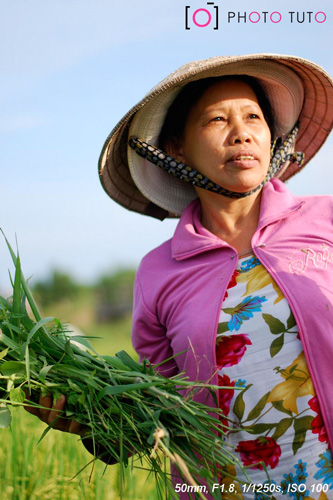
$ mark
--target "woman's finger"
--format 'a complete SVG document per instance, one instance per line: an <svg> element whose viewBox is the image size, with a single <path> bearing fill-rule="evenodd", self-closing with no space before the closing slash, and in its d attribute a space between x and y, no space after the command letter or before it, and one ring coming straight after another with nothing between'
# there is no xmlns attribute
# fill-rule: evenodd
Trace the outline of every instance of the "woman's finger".
<svg viewBox="0 0 333 500"><path fill-rule="evenodd" d="M53 405L53 397L49 394L44 396L40 393L39 404L44 408L39 408L32 406L25 405L24 407L26 411L37 417L45 423L50 425L57 419L58 419L53 428L53 429L80 435L82 438L86 433L86 427L76 421L63 418L58 418L60 414L64 409L66 402L66 397L62 394ZM25 389L26 403L33 402L29 399L29 395Z"/></svg>
<svg viewBox="0 0 333 500"><path fill-rule="evenodd" d="M63 410L66 402L66 399L64 395L61 395L56 401L49 413L47 423L51 424L58 418L60 414ZM60 419L62 420L61 424L59 419L59 421L55 428L61 427L61 430L64 430L63 427L68 427L68 423L67 425L64 425L68 422L64 419Z"/></svg>
<svg viewBox="0 0 333 500"><path fill-rule="evenodd" d="M48 395L42 396L44 395L40 394L39 403L43 408L39 408L40 416L40 417L44 422L48 423L49 419L49 417L53 402L53 400L52 396Z"/></svg>
<svg viewBox="0 0 333 500"><path fill-rule="evenodd" d="M25 395L24 408L26 411L39 418L41 418L40 411L40 409L35 407L36 406L30 406L30 403L34 403L29 397L29 393L24 389L23 388Z"/></svg>
<svg viewBox="0 0 333 500"><path fill-rule="evenodd" d="M70 423L68 430L69 433L77 434L81 436L82 438L85 434L85 428L80 423L73 420L71 420Z"/></svg>

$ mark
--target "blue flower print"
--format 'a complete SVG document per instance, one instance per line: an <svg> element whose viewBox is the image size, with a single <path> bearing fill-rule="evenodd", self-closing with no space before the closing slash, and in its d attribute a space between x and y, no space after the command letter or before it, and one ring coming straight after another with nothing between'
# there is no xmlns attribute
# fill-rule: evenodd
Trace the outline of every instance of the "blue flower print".
<svg viewBox="0 0 333 500"><path fill-rule="evenodd" d="M288 488L289 485L292 484L294 479L292 473L288 474L284 474L284 478L281 482L282 493L283 495L287 494ZM291 496L290 493L289 496Z"/></svg>
<svg viewBox="0 0 333 500"><path fill-rule="evenodd" d="M232 316L228 324L229 332L234 330L238 331L243 322L253 317L253 312L261 311L262 303L268 300L264 297L254 296L256 297L248 296L239 304L234 308L226 308L222 311Z"/></svg>
<svg viewBox="0 0 333 500"><path fill-rule="evenodd" d="M299 460L299 461L294 467L296 470L296 476L298 484L304 483L305 482L307 477L308 477L308 472L307 474L306 469L307 463L306 463L301 460Z"/></svg>
<svg viewBox="0 0 333 500"><path fill-rule="evenodd" d="M243 262L241 265L240 270L242 272L246 272L252 269L256 266L261 264L257 257L251 257Z"/></svg>
<svg viewBox="0 0 333 500"><path fill-rule="evenodd" d="M259 492L255 492L254 500L268 500L272 498L271 493ZM269 481L266 481L262 484L265 485L269 485L267 486L274 485L276 486L277 483L273 480Z"/></svg>
<svg viewBox="0 0 333 500"><path fill-rule="evenodd" d="M306 471L307 463L299 460L297 464L293 466L296 470L295 476L291 473L287 474L284 474L284 478L281 482L282 494L287 495L295 500L301 500L309 496L310 492L308 489L299 491L297 489L297 485L305 484L308 474ZM288 486L292 486L292 488L288 491Z"/></svg>
<svg viewBox="0 0 333 500"><path fill-rule="evenodd" d="M323 480L323 483L329 485L330 490L331 489L333 488L333 470L332 455L331 453L328 449L327 451L320 455L320 459L316 464L316 465L319 469L314 476L314 478L318 480L321 479Z"/></svg>
<svg viewBox="0 0 333 500"><path fill-rule="evenodd" d="M235 386L241 388L245 388L246 386L246 380L240 379L238 379L235 384Z"/></svg>

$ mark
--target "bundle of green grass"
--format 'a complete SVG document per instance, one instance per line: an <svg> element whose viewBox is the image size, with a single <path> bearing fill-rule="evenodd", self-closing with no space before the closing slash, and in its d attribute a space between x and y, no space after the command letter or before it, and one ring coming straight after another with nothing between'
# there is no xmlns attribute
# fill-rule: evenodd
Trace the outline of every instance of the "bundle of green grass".
<svg viewBox="0 0 333 500"><path fill-rule="evenodd" d="M191 382L182 374L169 378L156 374L148 361L140 364L123 351L113 356L101 356L94 351L85 337L72 337L63 325L55 318L42 318L21 271L20 259L15 254L7 241L15 267L15 277L13 281L13 295L8 299L0 298L0 427L10 426L10 405L26 405L25 393L30 393L30 405L38 406L40 392L52 394L55 400L63 393L66 397L66 407L61 417L77 421L88 428L85 437L91 440L96 448L102 449L105 457L124 466L142 464L155 474L157 489L161 497L177 498L165 465L167 457L173 462L184 482L191 486L188 490L190 499L193 491L201 498L206 498L203 492L208 492L214 498L221 498L221 493L211 487L221 480L221 475L234 480L228 471L241 466L230 449L223 442L223 435L218 417L220 410L216 410L214 417L211 413L211 409L193 400L195 393L205 387L215 392L216 387ZM186 390L185 395L178 393L180 389ZM29 315L26 306L28 302L31 310Z"/></svg>

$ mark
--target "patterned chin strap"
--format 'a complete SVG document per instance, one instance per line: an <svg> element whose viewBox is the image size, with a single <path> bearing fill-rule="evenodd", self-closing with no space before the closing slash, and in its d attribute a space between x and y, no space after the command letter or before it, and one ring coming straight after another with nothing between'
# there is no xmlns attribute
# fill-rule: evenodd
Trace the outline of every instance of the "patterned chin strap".
<svg viewBox="0 0 333 500"><path fill-rule="evenodd" d="M304 160L304 153L298 152L292 152L296 139L299 128L298 122L283 142L280 137L272 143L271 150L271 163L267 174L262 183L252 190L244 193L240 193L228 190L215 183L194 169L179 161L157 148L151 145L135 136L131 136L129 140L129 145L137 154L171 174L178 178L195 186L232 198L243 198L252 194L261 189L265 183L274 177L287 162L296 162L300 167Z"/></svg>

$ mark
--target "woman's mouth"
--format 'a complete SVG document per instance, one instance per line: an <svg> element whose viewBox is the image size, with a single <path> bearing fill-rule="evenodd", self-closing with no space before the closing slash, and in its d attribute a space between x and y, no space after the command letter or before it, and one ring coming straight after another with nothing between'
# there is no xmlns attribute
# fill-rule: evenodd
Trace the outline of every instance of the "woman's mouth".
<svg viewBox="0 0 333 500"><path fill-rule="evenodd" d="M252 160L256 159L252 156L239 156L235 159L238 160L242 161L245 160Z"/></svg>
<svg viewBox="0 0 333 500"><path fill-rule="evenodd" d="M254 167L257 163L258 159L257 155L250 151L243 151L235 154L229 158L228 163L232 163L237 166L243 168L250 168Z"/></svg>

